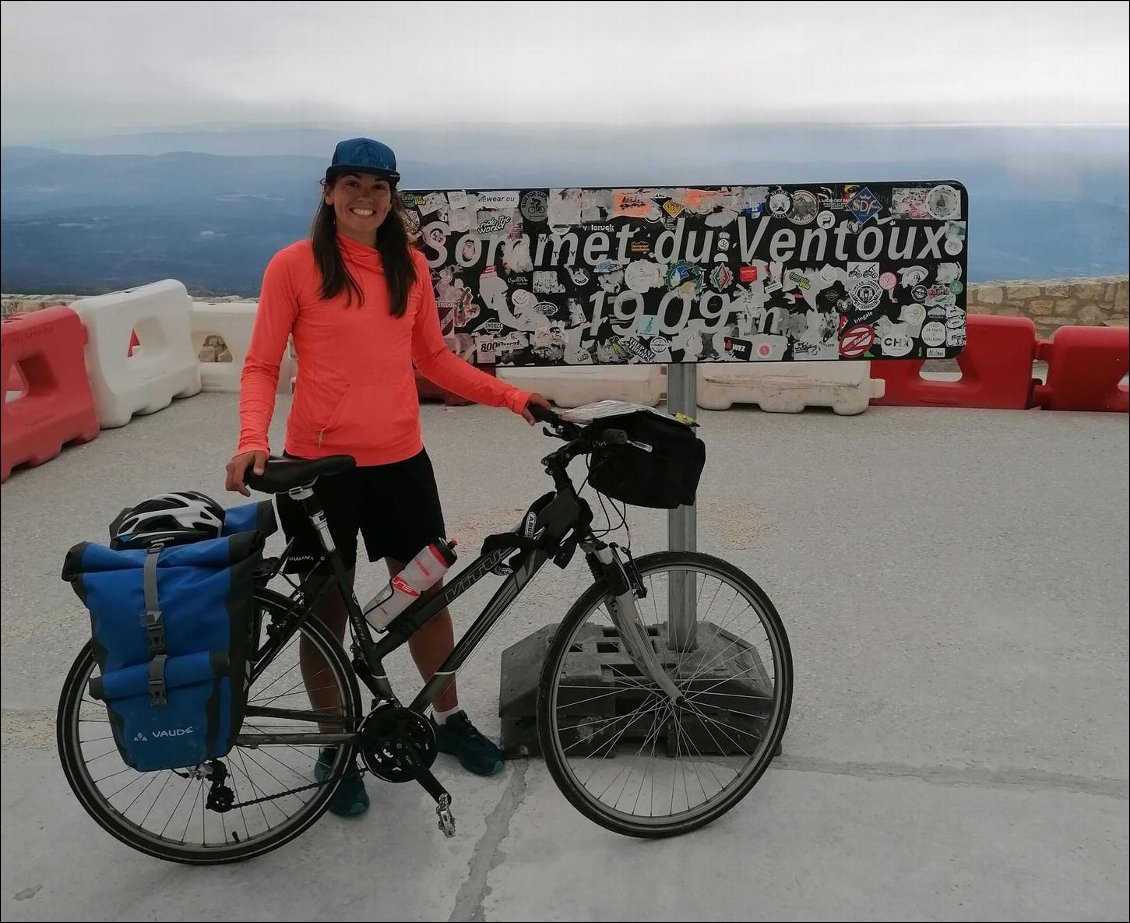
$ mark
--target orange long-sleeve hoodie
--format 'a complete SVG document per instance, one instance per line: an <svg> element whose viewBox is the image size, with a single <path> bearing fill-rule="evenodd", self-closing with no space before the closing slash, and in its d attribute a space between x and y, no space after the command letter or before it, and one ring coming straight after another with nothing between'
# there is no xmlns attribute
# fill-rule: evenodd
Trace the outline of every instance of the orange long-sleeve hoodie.
<svg viewBox="0 0 1130 923"><path fill-rule="evenodd" d="M348 269L364 292L364 303L349 302L346 291L328 302L320 297L321 278L309 240L297 242L276 254L267 266L249 348L242 372L240 406L241 433L237 452L269 451L268 438L282 354L292 333L298 360L297 382L286 428L285 451L298 457L313 458L337 454L353 454L359 466L389 464L415 456L423 447L413 366L439 386L475 402L522 412L531 394L483 373L450 351L442 337L429 270L422 252L411 250L417 276L403 317L392 317L382 261L378 251L338 234L337 242Z"/></svg>

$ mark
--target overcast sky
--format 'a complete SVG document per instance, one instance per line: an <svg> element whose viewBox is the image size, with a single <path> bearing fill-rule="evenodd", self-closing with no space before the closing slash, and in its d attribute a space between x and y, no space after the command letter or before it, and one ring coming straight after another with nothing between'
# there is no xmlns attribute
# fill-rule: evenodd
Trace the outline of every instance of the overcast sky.
<svg viewBox="0 0 1130 923"><path fill-rule="evenodd" d="M1128 123L1128 3L911 3L607 3L337 2L180 3L2 2L2 131L6 144L124 130L160 130L219 122L432 125L454 122L560 122L875 121L879 122Z"/></svg>

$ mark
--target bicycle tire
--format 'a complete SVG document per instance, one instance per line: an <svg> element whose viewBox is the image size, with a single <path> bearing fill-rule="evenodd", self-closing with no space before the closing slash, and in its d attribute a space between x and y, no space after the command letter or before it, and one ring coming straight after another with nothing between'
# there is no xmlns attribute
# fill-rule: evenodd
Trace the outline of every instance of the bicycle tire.
<svg viewBox="0 0 1130 923"><path fill-rule="evenodd" d="M341 768L353 764L355 744L341 745L330 778L304 789L314 794L277 825L268 824L267 808L257 805L266 829L254 835L245 812L241 812L246 839L240 837L233 820L231 839L225 814L205 810L203 797L210 782L170 770L140 773L126 765L108 735L84 742L105 752L94 758L115 768L108 776L100 764L96 781L85 756L81 725L101 722L110 733L104 704L89 697L86 682L97 669L92 642L87 642L74 662L62 687L57 719L57 738L60 758L68 783L85 810L108 833L132 848L159 859L194 865L221 864L249 859L279 847L301 834L323 814L341 778ZM294 635L264 666L264 670L248 690L248 705L256 703L258 689L263 694L280 679L267 680L277 662L305 637L325 659L331 678L342 696L344 728L358 728L362 717L360 696L356 679L340 643L319 619L309 616ZM195 825L196 807L198 803L203 843L192 843L149 831L142 826L163 796L173 776L188 784L172 812L178 813L192 785L198 786L185 828ZM241 771L245 782L244 798L262 791L248 767L248 755L277 746L299 751L294 745L260 745L255 748L237 745L222 759L228 767L240 764L231 777L239 795L235 772ZM261 588L254 591L258 617L283 616L292 604L280 594ZM137 823L128 816L135 803L164 776L147 814ZM103 792L98 783L124 774L126 783L110 796ZM136 784L142 789L123 810L111 801ZM224 837L221 842L207 843L204 831L208 823L219 824ZM306 695L294 691L302 681L300 670L297 685L291 675L292 691L275 690L269 703L291 695ZM268 764L264 775L284 774L281 768ZM271 752L270 758L291 772L299 773ZM249 759L256 768L263 766L253 754ZM175 788L162 804L176 798ZM309 718L294 719L309 727Z"/></svg>
<svg viewBox="0 0 1130 923"><path fill-rule="evenodd" d="M604 603L609 590L603 580L594 583L570 608L549 646L539 681L537 707L539 742L551 776L568 801L586 817L605 828L624 835L647 838L658 838L679 835L703 827L731 809L754 787L771 762L785 730L791 707L793 672L790 646L780 617L769 598L752 578L725 560L695 552L661 552L637 558L635 564L645 585L657 575L677 570L704 575L718 583L719 587L729 586L748 603L764 630L772 665L772 697L756 696L769 702L764 719L758 719L765 732L749 762L734 779L696 809L690 809L690 792L686 796L688 810L668 817L636 816L605 803L588 789L570 763L567 750L581 742L604 762L610 753L599 754L617 723L623 728L644 719L648 713L637 708L623 725L624 716L583 720L569 727L562 724L557 705L567 698L561 691L573 689L573 704L562 704L562 709L577 709L589 689L601 693L592 699L611 698L614 708L617 695L639 693L645 688L633 679L617 691L602 678L595 685L562 683L566 675L581 676L576 665L569 674L568 657L592 649L593 629L582 629ZM698 734L704 729L710 732L701 709L718 707L704 704L693 714L672 712L668 719L653 718L650 760L654 760L661 733L671 738L665 722L674 723L675 747L692 745L689 729L678 726L685 714L699 722ZM675 682L689 699L702 694L693 690L694 675ZM615 638L603 628L605 650L615 649ZM657 708L665 707L659 687L655 688ZM740 656L748 658L748 652L739 645L735 648ZM672 804L675 799L676 781L672 772ZM606 663L600 667L602 677L610 674ZM591 678L592 653L585 669ZM723 730L722 734L734 741L734 732ZM628 780L635 770L630 756ZM725 758L711 758L713 766L723 762ZM645 736L644 746L634 756L639 757L648 744ZM600 761L592 777L604 766ZM654 586L651 605L656 605ZM722 692L709 692L705 694L722 696ZM658 621L651 634L659 632Z"/></svg>

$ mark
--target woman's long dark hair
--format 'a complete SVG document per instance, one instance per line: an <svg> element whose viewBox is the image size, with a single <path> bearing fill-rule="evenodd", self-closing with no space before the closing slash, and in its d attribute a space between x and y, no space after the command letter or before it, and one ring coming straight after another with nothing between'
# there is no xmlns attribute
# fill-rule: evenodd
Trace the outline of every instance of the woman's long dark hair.
<svg viewBox="0 0 1130 923"><path fill-rule="evenodd" d="M415 267L411 256L409 239L406 228L404 206L394 183L391 187L391 209L377 231L376 247L381 256L388 287L390 310L393 317L401 317L406 311L409 291L416 280ZM336 220L333 206L326 203L324 182L319 206L312 223L310 235L314 256L322 278L321 297L329 300L348 288L348 301L352 305L354 293L363 305L364 295L359 285L346 266L336 241Z"/></svg>

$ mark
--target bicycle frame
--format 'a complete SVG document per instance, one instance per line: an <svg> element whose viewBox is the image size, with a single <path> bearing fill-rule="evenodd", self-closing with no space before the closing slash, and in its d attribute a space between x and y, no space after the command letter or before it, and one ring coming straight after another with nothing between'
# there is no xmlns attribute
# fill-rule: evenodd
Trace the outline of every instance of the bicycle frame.
<svg viewBox="0 0 1130 923"><path fill-rule="evenodd" d="M490 573L498 574L505 558L518 552L506 567L509 573L470 627L459 638L452 651L408 706L419 714L432 705L517 596L550 559L572 554L572 547L583 546L595 575L600 576L595 559L590 557L601 544L591 533L592 512L587 502L579 497L564 468L567 462L550 455L545 461L558 488L536 500L522 519L522 535L515 531L513 544L483 553L436 591L422 595L389 624L386 634L377 640L365 616L377 606L377 595L362 607L350 585L347 571L327 526L324 513L309 484L290 491L290 496L300 502L321 538L324 550L323 560L329 563L332 573L305 604L292 606L299 619L307 617L317 599L330 587L335 585L346 607L353 636L354 671L378 700L398 702L383 665L383 659L407 642L413 633ZM289 630L276 640L280 645L289 634Z"/></svg>
<svg viewBox="0 0 1130 923"><path fill-rule="evenodd" d="M380 703L399 704L383 665L383 659L407 642L415 632L489 573L499 574L504 557L517 552L506 565L507 576L471 626L462 634L445 660L408 706L419 715L434 703L517 596L551 558L564 568L579 545L595 580L608 582L610 614L629 654L643 674L651 677L676 705L682 698L672 680L668 677L642 629L636 599L639 581L626 571L614 548L597 539L591 530L593 515L588 503L579 496L567 470L569 462L585 448L574 440L541 460L556 489L541 496L530 506L516 530L487 538L500 546L484 552L437 591L423 594L389 624L385 635L377 641L365 616L379 604L377 595L362 608L351 586L346 568L329 530L323 509L309 483L289 490L289 495L300 503L320 537L324 552L315 569L328 562L332 572L328 579L308 575L295 592L289 612L295 615L294 622L275 636L259 661L266 664L302 621L310 616L317 599L332 585L336 587L346 607L351 628L354 672ZM320 584L310 598L305 591L312 581ZM260 671L258 663L251 674L254 681Z"/></svg>
<svg viewBox="0 0 1130 923"><path fill-rule="evenodd" d="M359 642L362 654L371 674L366 684L380 697L391 700L395 698L382 666L382 660L409 640L412 634L444 608L497 568L512 550L499 549L480 556L435 594L417 601L391 624L386 635L374 643L372 639L372 630L363 614L375 607L375 601L359 611L354 600L350 615L355 637ZM449 655L408 706L415 711L421 711L431 705L443 691L513 601L551 556L543 549L534 549L527 553L521 564L509 574L473 623L460 638Z"/></svg>

